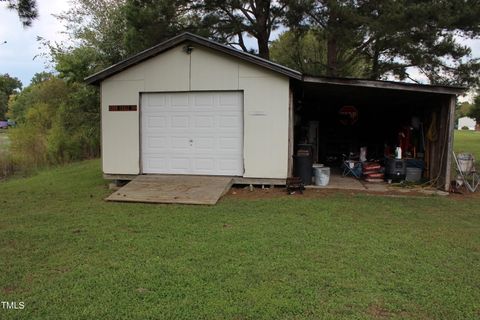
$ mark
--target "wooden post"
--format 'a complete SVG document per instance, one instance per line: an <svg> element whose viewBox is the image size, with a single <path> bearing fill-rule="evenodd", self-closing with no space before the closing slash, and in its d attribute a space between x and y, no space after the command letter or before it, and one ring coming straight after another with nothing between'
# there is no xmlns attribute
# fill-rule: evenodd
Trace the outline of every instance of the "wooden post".
<svg viewBox="0 0 480 320"><path fill-rule="evenodd" d="M294 100L292 88L290 88L289 93L289 102L288 131L288 168L287 177L292 177L293 175L293 163L294 141L294 108L293 103L294 105Z"/></svg>
<svg viewBox="0 0 480 320"><path fill-rule="evenodd" d="M456 96L452 95L449 102L448 109L448 119L449 121L447 131L448 136L447 143L445 171L445 184L444 189L448 192L450 188L451 176L452 155L453 149L454 136L455 118Z"/></svg>

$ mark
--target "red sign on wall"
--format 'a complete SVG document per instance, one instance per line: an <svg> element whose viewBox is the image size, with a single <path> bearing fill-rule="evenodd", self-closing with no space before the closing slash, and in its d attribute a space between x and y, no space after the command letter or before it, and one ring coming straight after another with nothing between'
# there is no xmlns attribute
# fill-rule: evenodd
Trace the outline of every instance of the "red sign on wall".
<svg viewBox="0 0 480 320"><path fill-rule="evenodd" d="M137 111L137 106L135 105L109 105L109 111Z"/></svg>
<svg viewBox="0 0 480 320"><path fill-rule="evenodd" d="M339 111L340 118L340 122L344 125L351 125L355 124L358 120L358 110L353 106L343 106Z"/></svg>

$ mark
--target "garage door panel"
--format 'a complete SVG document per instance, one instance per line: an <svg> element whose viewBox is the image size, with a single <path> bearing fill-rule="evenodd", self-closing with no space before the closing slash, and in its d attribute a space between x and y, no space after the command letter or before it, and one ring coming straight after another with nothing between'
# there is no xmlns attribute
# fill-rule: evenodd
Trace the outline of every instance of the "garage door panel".
<svg viewBox="0 0 480 320"><path fill-rule="evenodd" d="M232 95L228 93L221 93L218 95L219 99L219 105L223 107L235 107L241 104L241 100L240 102L241 96L239 95Z"/></svg>
<svg viewBox="0 0 480 320"><path fill-rule="evenodd" d="M187 129L190 127L189 123L190 121L189 116L185 115L181 115L175 116L175 115L171 117L171 126L169 126L173 129L179 129L179 128L183 129Z"/></svg>
<svg viewBox="0 0 480 320"><path fill-rule="evenodd" d="M172 109L181 110L179 109L191 107L190 106L190 95L187 93L179 93L175 94L169 94L170 100L170 105Z"/></svg>
<svg viewBox="0 0 480 320"><path fill-rule="evenodd" d="M152 116L148 118L146 130L153 129L162 129L167 128L168 122L168 121L167 117L163 116Z"/></svg>
<svg viewBox="0 0 480 320"><path fill-rule="evenodd" d="M162 149L168 149L170 145L169 141L169 137L165 136L151 136L147 137L147 143L148 149L155 149L159 151Z"/></svg>
<svg viewBox="0 0 480 320"><path fill-rule="evenodd" d="M195 138L197 139L193 142L193 146L196 150L196 153L209 152L214 152L216 148L216 139L213 135L209 137L203 137Z"/></svg>
<svg viewBox="0 0 480 320"><path fill-rule="evenodd" d="M191 161L189 157L172 157L170 161L170 168L173 170L180 170L188 172L190 170L191 166Z"/></svg>
<svg viewBox="0 0 480 320"><path fill-rule="evenodd" d="M233 170L234 170L241 164L239 160L237 159L219 159L219 168L220 172L229 172Z"/></svg>
<svg viewBox="0 0 480 320"><path fill-rule="evenodd" d="M163 172L163 171L168 169L168 159L161 157L156 156L158 157L149 157L145 160L144 165L144 169L149 171L153 173L154 172Z"/></svg>
<svg viewBox="0 0 480 320"><path fill-rule="evenodd" d="M243 175L243 95L239 92L203 92L201 93L166 93L144 94L142 98L142 167L144 173L198 174L217 175ZM147 105L154 102L155 106ZM154 98L150 96L160 96Z"/></svg>
<svg viewBox="0 0 480 320"><path fill-rule="evenodd" d="M215 127L215 122L216 124L215 117L216 116L208 115L205 115L201 116L194 116L194 122L195 128L202 129L211 129Z"/></svg>
<svg viewBox="0 0 480 320"><path fill-rule="evenodd" d="M240 127L241 123L239 123L238 119L238 115L229 115L225 116L221 116L219 119L219 126L220 128L224 128L235 129Z"/></svg>
<svg viewBox="0 0 480 320"><path fill-rule="evenodd" d="M166 98L168 98L164 95L148 95L146 98L147 102L146 107L149 108L153 109L156 107L165 107L166 105Z"/></svg>
<svg viewBox="0 0 480 320"><path fill-rule="evenodd" d="M171 142L170 147L174 152L177 151L189 151L191 146L190 139L189 137L185 136L172 136L170 140Z"/></svg>
<svg viewBox="0 0 480 320"><path fill-rule="evenodd" d="M208 158L199 158L197 157L194 161L194 168L195 172L199 173L206 172L206 173L211 172L215 169L216 163L216 159L212 158L214 157Z"/></svg>
<svg viewBox="0 0 480 320"><path fill-rule="evenodd" d="M214 104L215 97L210 93L206 93L202 94L198 93L193 95L194 99L194 106L197 107L203 107L207 109L211 109L214 108L215 102Z"/></svg>
<svg viewBox="0 0 480 320"><path fill-rule="evenodd" d="M238 152L239 146L241 143L241 139L238 137L222 137L220 138L219 139L219 147L223 150L228 150L236 152Z"/></svg>

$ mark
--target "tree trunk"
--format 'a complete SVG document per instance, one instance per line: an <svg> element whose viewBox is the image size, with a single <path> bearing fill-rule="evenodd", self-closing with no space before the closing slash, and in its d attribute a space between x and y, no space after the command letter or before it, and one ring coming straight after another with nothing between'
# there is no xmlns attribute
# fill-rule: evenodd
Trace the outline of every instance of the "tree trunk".
<svg viewBox="0 0 480 320"><path fill-rule="evenodd" d="M269 58L269 49L268 40L269 42L268 36L262 32L262 33L258 35L257 39L259 54L260 57L268 60Z"/></svg>
<svg viewBox="0 0 480 320"><path fill-rule="evenodd" d="M373 53L372 62L372 67L371 74L370 78L374 80L378 80L380 78L380 74L379 61L380 53L377 45L375 43L374 55Z"/></svg>
<svg viewBox="0 0 480 320"><path fill-rule="evenodd" d="M337 40L333 37L328 36L330 37L327 40L327 76L335 77L338 76L337 53L338 48L337 47Z"/></svg>
<svg viewBox="0 0 480 320"><path fill-rule="evenodd" d="M269 23L271 0L256 0L253 8L254 14L256 21L256 35L258 46L258 50L259 56L265 59L269 59L269 48L270 28Z"/></svg>

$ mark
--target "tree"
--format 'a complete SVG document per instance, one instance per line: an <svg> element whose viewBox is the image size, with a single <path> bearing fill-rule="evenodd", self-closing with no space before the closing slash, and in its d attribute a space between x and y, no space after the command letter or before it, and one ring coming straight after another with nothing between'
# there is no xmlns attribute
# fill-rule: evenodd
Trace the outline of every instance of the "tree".
<svg viewBox="0 0 480 320"><path fill-rule="evenodd" d="M19 18L25 28L26 27L31 26L32 22L38 17L38 12L36 2L36 0L0 0L2 2L7 2L7 8L13 10L17 11Z"/></svg>
<svg viewBox="0 0 480 320"><path fill-rule="evenodd" d="M401 80L409 78L414 81L410 71L415 70L426 76L431 84L457 84L466 85L478 83L479 61L471 58L469 48L458 43L457 36L472 38L479 34L478 14L480 13L480 2L473 0L458 1L454 0L435 1L431 0L416 1L410 0L307 0L305 1L289 1L289 24L293 29L312 28L321 31L320 35L326 44L327 60L327 74L334 76L342 73L341 67L361 57L368 62L369 66L365 76L372 79L381 79L392 75Z"/></svg>
<svg viewBox="0 0 480 320"><path fill-rule="evenodd" d="M53 54L55 61L55 54L72 52L75 48L84 47L95 52L95 57L89 56L93 60L91 64L95 64L102 68L107 67L126 58L128 54L125 44L126 24L123 9L125 2L124 0L73 0L69 10L57 17L61 22L65 24L70 41L59 44L44 43L50 50Z"/></svg>
<svg viewBox="0 0 480 320"><path fill-rule="evenodd" d="M250 51L245 43L244 36L249 36L256 39L258 47L258 55L263 58L269 59L269 43L272 32L278 28L284 17L286 5L278 1L270 0L204 0L206 1L199 1L198 7L204 12L204 16L203 20L206 27L211 30L213 39L234 46L239 46L243 51L248 52Z"/></svg>
<svg viewBox="0 0 480 320"><path fill-rule="evenodd" d="M200 24L200 18L191 1L183 0L163 0L159 1L143 0L127 0L125 5L122 10L125 16L126 32L124 41L128 53L133 54L153 46L185 31L188 31L201 34L208 36L208 32L205 33Z"/></svg>
<svg viewBox="0 0 480 320"><path fill-rule="evenodd" d="M0 119L4 119L6 113L8 109L8 101L11 95L15 93L22 88L22 83L18 78L12 77L7 74L2 74L0 77Z"/></svg>
<svg viewBox="0 0 480 320"><path fill-rule="evenodd" d="M31 80L30 84L33 85L39 84L43 82L47 81L55 77L54 76L52 73L43 71L44 72L41 72L35 73Z"/></svg>
<svg viewBox="0 0 480 320"><path fill-rule="evenodd" d="M468 113L468 116L476 120L478 124L480 121L480 94L478 94L475 98L473 103Z"/></svg>
<svg viewBox="0 0 480 320"><path fill-rule="evenodd" d="M20 124L11 134L11 148L14 159L20 164L28 167L62 163L70 161L94 157L99 155L100 126L99 99L98 92L95 88L75 82L70 82L53 76L38 83L31 84L11 100L9 106L9 115Z"/></svg>
<svg viewBox="0 0 480 320"><path fill-rule="evenodd" d="M327 59L325 43L317 30L309 30L304 32L287 31L280 35L278 39L274 40L271 44L270 48L271 60L306 74L315 76L319 76L327 74ZM365 61L360 60L356 60L351 63L342 65L340 75L359 77L363 76L367 66ZM343 61L343 57L340 55L340 61Z"/></svg>

